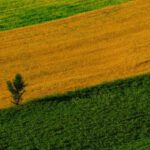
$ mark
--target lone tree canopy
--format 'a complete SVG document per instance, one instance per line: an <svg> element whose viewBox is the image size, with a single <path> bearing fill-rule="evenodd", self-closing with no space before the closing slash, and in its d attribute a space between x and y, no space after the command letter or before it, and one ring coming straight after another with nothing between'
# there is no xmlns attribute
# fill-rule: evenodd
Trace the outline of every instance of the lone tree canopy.
<svg viewBox="0 0 150 150"><path fill-rule="evenodd" d="M21 75L20 74L16 74L15 78L11 81L7 81L7 87L10 92L13 99L12 103L17 104L15 105L19 105L21 100L22 100L22 95L24 94L26 85Z"/></svg>

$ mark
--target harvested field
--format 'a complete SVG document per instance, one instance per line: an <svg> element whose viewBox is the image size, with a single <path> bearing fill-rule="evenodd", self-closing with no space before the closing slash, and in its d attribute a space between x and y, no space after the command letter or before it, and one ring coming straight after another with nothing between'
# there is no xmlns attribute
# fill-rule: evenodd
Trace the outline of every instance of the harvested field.
<svg viewBox="0 0 150 150"><path fill-rule="evenodd" d="M0 97L0 108L6 107L10 106L10 96L7 90L5 82L13 77L18 72L22 74L28 83L25 99L29 99L54 93L63 92L77 88L89 86L103 82L135 75L144 73L150 71L150 5L149 0L135 0L124 4L81 14L65 19L50 22L43 24L2 32L0 34L0 90L1 88Z"/></svg>

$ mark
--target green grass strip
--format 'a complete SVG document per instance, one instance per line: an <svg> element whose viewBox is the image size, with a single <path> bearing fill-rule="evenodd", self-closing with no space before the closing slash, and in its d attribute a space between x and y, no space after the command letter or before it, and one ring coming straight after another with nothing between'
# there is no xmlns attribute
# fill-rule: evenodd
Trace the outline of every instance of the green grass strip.
<svg viewBox="0 0 150 150"><path fill-rule="evenodd" d="M63 18L74 15L80 13L100 8L112 5L120 4L120 3L128 1L129 0L0 0L0 31L2 31L20 27L36 24L52 20Z"/></svg>
<svg viewBox="0 0 150 150"><path fill-rule="evenodd" d="M60 95L50 96L41 98L37 101L33 101L21 106L2 110L0 110L0 149L10 150L19 149L24 149L28 150L35 149L45 150L52 149L62 150L71 149L82 149L119 150L129 149L144 150L149 147L150 131L150 74L146 75L140 76L134 78L126 79L100 85L79 90Z"/></svg>

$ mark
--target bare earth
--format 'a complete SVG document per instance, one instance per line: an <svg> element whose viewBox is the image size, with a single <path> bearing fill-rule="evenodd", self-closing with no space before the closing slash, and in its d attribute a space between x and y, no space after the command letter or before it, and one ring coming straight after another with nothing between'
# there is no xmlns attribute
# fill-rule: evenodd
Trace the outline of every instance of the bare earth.
<svg viewBox="0 0 150 150"><path fill-rule="evenodd" d="M120 5L106 8L78 15L68 18L37 25L22 28L9 31L0 32L0 108L8 107L12 105L10 102L11 98L6 86L5 82L13 77L17 73L21 73L24 77L28 85L25 97L25 99L29 99L37 97L75 89L76 88L89 86L116 79L135 75L145 73L150 71L150 0L133 0L133 1Z"/></svg>

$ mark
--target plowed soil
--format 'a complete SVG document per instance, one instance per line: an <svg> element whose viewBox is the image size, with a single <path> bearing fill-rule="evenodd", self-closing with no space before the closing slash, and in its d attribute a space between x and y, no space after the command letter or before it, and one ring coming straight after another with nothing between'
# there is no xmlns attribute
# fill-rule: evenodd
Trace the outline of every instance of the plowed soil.
<svg viewBox="0 0 150 150"><path fill-rule="evenodd" d="M16 73L21 73L25 79L28 85L24 99L29 99L37 97L75 89L76 88L94 85L103 82L135 75L145 73L150 71L150 4L149 0L132 0L134 1L119 5L85 13L68 18L28 27L2 32L0 34L0 109L12 105L10 102L11 98L6 86L5 82L9 79L13 78Z"/></svg>

